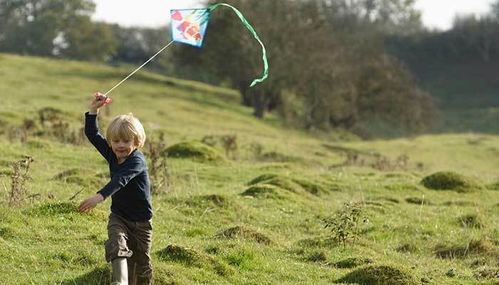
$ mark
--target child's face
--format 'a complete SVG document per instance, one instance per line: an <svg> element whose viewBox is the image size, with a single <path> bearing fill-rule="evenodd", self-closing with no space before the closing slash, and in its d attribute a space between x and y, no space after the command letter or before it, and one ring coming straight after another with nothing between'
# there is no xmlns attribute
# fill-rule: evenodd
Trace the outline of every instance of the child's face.
<svg viewBox="0 0 499 285"><path fill-rule="evenodd" d="M111 147L118 160L118 161L122 161L126 159L135 149L134 141L133 139L113 138L111 141Z"/></svg>

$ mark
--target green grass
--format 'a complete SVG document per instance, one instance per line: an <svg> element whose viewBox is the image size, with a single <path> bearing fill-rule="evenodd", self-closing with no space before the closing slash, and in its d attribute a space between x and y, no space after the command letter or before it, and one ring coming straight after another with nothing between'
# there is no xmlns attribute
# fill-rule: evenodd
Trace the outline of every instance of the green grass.
<svg viewBox="0 0 499 285"><path fill-rule="evenodd" d="M392 140L360 141L333 141L283 127L279 119L270 115L265 121L251 117L252 110L239 105L238 95L235 91L143 72L115 90L110 110L102 112L101 126L105 126L114 115L132 111L143 122L149 139L157 140L163 132L165 148L184 142L199 142L205 137L237 136L237 148L221 163L178 157L168 157L169 189L152 196L155 211L152 255L155 284L330 284L344 280L361 283L372 279L372 272L385 278L375 282L393 282L388 280L409 280L418 284L495 284L494 274L499 268L499 191L494 187L484 187L468 192L426 189L421 183L422 178L441 171L451 171L476 180L482 185L498 185L499 136L474 134L430 135ZM3 103L0 107L0 245L0 279L3 284L107 284L109 269L103 258L109 200L98 206L92 213L83 215L75 212L76 204L99 189L107 181L107 165L87 141L77 139L86 107L95 91L106 91L130 71L94 64L0 54L0 91ZM359 225L358 232L342 244L332 239L335 235L324 225L324 219L333 216L347 202L360 202L367 221ZM20 207L9 207L7 203L11 185L11 162L21 159L25 154L34 158L26 185L28 198ZM50 106L61 111L68 126L58 133L52 122L41 126L37 111ZM252 187L272 190L275 195L240 195ZM37 125L23 138L21 126L27 118ZM214 146L223 157L225 150L219 141Z"/></svg>

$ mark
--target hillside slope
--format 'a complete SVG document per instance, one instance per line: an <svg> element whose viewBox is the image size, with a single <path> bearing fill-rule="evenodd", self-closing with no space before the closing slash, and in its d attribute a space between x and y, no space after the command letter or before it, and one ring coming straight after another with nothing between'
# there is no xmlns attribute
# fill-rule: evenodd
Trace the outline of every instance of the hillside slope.
<svg viewBox="0 0 499 285"><path fill-rule="evenodd" d="M102 112L101 125L105 126L114 115L132 111L144 123L149 142L145 149L151 173L155 168L153 201L154 209L153 260L155 284L329 284L334 283L367 284L495 284L499 281L499 234L498 193L499 136L473 134L425 136L387 141L344 141L341 134L332 134L328 140L311 137L303 132L283 128L278 118L256 119L251 116L251 110L240 105L235 91L143 72L134 77L115 91L111 108ZM109 267L102 258L109 201L98 206L90 215L80 215L74 210L79 201L99 190L108 178L106 163L81 135L83 113L95 90L105 91L130 71L94 64L0 54L0 151L0 251L2 284L109 284ZM423 178L438 171L454 171L463 184L453 190L431 190L420 184ZM185 157L187 152L169 150L168 159L156 154L179 143L204 151L204 155ZM17 170L11 164L24 159ZM32 157L35 161L27 163L26 156Z"/></svg>

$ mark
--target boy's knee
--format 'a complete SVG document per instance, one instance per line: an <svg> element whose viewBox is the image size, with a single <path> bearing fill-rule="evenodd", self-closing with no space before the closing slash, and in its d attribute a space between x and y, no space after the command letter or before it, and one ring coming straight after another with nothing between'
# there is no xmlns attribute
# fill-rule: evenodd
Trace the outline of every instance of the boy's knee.
<svg viewBox="0 0 499 285"><path fill-rule="evenodd" d="M106 242L105 245L105 257L107 262L109 262L117 258L124 258L122 257L128 258L132 256L133 252L128 248L127 243L126 236L123 234L112 235Z"/></svg>

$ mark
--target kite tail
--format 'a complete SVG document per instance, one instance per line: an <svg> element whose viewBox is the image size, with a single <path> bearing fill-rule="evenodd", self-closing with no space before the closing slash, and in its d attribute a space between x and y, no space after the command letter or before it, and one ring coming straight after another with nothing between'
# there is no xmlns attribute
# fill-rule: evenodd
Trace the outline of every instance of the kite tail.
<svg viewBox="0 0 499 285"><path fill-rule="evenodd" d="M213 5L208 8L210 13L218 7L221 6L226 6L232 9L246 27L252 34L257 41L258 41L262 48L262 58L264 66L263 75L261 78L254 79L250 85L250 88L254 86L258 83L263 82L268 76L268 64L265 46L262 42L254 29L244 17L242 13L239 10L232 6L228 4L224 3L219 3Z"/></svg>

